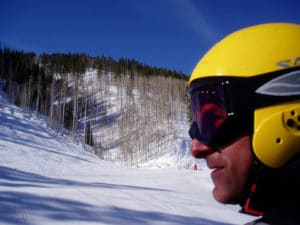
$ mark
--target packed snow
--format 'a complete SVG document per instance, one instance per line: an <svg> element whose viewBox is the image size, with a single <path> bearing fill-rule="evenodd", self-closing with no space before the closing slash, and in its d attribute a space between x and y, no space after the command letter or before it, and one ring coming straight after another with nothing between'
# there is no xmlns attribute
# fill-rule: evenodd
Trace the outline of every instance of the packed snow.
<svg viewBox="0 0 300 225"><path fill-rule="evenodd" d="M190 163L192 159L185 153L180 152L170 153L158 159L151 161L139 168L121 166L99 159L88 148L71 138L59 135L47 127L46 119L36 115L32 112L27 112L9 103L5 95L1 92L0 97L0 224L36 225L71 224L95 224L164 225L191 225L195 224L214 225L243 224L254 218L249 216L238 213L239 207L237 206L219 204L213 199L211 193L212 185L208 171L201 163L197 170L185 169L179 169L173 164L180 163ZM187 147L185 143L182 149L186 151Z"/></svg>

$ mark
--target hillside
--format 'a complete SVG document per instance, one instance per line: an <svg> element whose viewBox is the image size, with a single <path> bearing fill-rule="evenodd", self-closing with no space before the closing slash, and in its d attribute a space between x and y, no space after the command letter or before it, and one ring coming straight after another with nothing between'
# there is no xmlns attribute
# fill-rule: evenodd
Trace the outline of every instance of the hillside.
<svg viewBox="0 0 300 225"><path fill-rule="evenodd" d="M168 152L180 149L183 145L188 148L189 141L188 128L191 118L190 108L187 100L186 83L187 77L179 73L161 68L150 67L136 61L121 58L117 61L107 57L92 57L82 54L44 54L37 56L33 53L27 53L5 49L0 49L0 80L11 102L27 110L34 111L40 115L47 116L49 126L60 135L68 134L93 147L93 152L100 158L125 165L131 165L138 166L163 155Z"/></svg>
<svg viewBox="0 0 300 225"><path fill-rule="evenodd" d="M119 224L138 225L142 224L155 225L191 225L195 224L216 225L242 224L251 219L251 217L237 213L238 207L218 204L212 198L210 193L212 186L209 176L209 171L205 167L198 171L172 168L153 169L156 165L152 160L152 169L125 167L116 165L100 159L72 138L60 135L55 131L48 128L45 118L36 116L34 112L27 112L9 103L1 91L0 98L0 224L36 225L77 224L86 225L97 224L114 225ZM170 161L166 155L157 165L170 165ZM180 152L174 154L181 160Z"/></svg>

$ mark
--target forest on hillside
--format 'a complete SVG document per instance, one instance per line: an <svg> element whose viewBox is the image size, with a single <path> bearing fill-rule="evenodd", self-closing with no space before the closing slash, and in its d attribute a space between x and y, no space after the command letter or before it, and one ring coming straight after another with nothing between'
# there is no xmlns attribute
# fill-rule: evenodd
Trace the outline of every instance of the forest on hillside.
<svg viewBox="0 0 300 225"><path fill-rule="evenodd" d="M134 59L128 59L122 58L118 60L103 56L93 57L83 54L66 54L62 53L37 55L32 52L26 52L4 48L0 48L0 79L4 89L7 93L10 100L25 110L31 110L39 114L47 116L49 126L62 135L68 134L78 138L92 147L95 154L104 159L121 161L129 165L134 165L146 161L152 157L160 155L167 151L178 138L177 127L190 121L190 112L187 99L186 88L187 77L182 73L162 68L152 67L141 63Z"/></svg>

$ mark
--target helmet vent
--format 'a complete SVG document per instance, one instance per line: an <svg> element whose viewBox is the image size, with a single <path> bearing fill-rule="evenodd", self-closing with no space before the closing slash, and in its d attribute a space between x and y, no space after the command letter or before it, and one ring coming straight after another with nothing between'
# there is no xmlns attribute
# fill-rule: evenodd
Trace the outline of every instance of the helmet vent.
<svg viewBox="0 0 300 225"><path fill-rule="evenodd" d="M288 119L287 122L287 126L292 128L293 126L294 128L295 123L296 122L292 119Z"/></svg>
<svg viewBox="0 0 300 225"><path fill-rule="evenodd" d="M284 122L288 130L289 130L293 133L299 133L300 129L300 108L295 108L297 109L294 109L284 112Z"/></svg>
<svg viewBox="0 0 300 225"><path fill-rule="evenodd" d="M277 139L276 137L276 143L278 144L282 144L283 140L282 142L282 138L278 137Z"/></svg>

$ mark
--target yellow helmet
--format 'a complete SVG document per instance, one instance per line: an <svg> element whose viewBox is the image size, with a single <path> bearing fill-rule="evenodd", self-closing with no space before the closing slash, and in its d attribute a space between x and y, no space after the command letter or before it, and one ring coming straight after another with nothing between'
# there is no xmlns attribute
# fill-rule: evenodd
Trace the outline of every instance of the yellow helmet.
<svg viewBox="0 0 300 225"><path fill-rule="evenodd" d="M190 131L191 135L211 146L218 147L229 142L247 130L253 133L252 146L255 156L265 165L272 168L280 168L300 152L300 25L289 23L267 23L244 28L229 35L212 47L203 57L196 66L188 82L195 122ZM245 124L245 128L241 128L241 124Z"/></svg>

